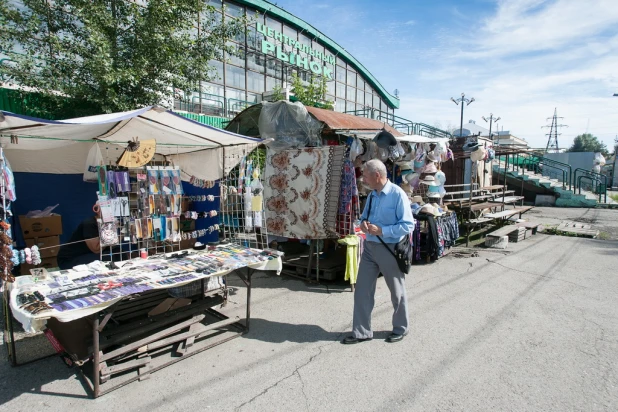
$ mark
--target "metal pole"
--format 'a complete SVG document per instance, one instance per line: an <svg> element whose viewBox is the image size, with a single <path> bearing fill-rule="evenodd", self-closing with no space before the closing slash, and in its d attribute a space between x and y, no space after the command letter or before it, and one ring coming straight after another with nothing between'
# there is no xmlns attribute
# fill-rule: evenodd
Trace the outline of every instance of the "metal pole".
<svg viewBox="0 0 618 412"><path fill-rule="evenodd" d="M93 325L93 386L94 398L98 397L100 393L100 364L99 341L99 318L96 314Z"/></svg>
<svg viewBox="0 0 618 412"><path fill-rule="evenodd" d="M464 102L462 98L461 105L461 109L460 126L460 133L459 137L462 137L463 121L463 120Z"/></svg>
<svg viewBox="0 0 618 412"><path fill-rule="evenodd" d="M249 268L248 267L247 284L247 298L246 319L246 329L248 333L250 326L250 307L252 283L251 284L252 280L253 269Z"/></svg>

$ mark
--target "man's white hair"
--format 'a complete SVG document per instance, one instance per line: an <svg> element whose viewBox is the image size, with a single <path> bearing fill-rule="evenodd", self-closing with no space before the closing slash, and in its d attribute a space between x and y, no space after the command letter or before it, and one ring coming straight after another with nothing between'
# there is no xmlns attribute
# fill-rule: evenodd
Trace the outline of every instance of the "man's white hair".
<svg viewBox="0 0 618 412"><path fill-rule="evenodd" d="M364 166L369 172L374 173L378 173L381 177L385 177L387 176L387 172L386 167L383 162L378 159L370 159L372 160L367 161Z"/></svg>

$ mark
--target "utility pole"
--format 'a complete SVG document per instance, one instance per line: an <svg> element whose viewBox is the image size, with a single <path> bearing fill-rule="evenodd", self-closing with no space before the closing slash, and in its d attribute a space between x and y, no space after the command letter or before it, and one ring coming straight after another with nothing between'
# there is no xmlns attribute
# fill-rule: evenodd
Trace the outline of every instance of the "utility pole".
<svg viewBox="0 0 618 412"><path fill-rule="evenodd" d="M451 97L451 101L453 101L457 106L461 102L461 107L460 128L460 132L459 136L462 137L463 123L463 119L464 103L466 103L466 106L470 104L476 100L473 97L469 99L465 98L465 93L461 93L461 97L457 99L455 99Z"/></svg>
<svg viewBox="0 0 618 412"><path fill-rule="evenodd" d="M562 134L558 132L558 127L569 127L566 125L558 124L558 119L563 119L563 117L557 117L557 109L555 109L553 117L546 119L548 120L552 119L552 122L550 126L542 126L542 128L550 128L550 132L545 136L548 136L548 140L546 148L544 153L548 153L551 150L556 153L560 153L559 152L558 136Z"/></svg>

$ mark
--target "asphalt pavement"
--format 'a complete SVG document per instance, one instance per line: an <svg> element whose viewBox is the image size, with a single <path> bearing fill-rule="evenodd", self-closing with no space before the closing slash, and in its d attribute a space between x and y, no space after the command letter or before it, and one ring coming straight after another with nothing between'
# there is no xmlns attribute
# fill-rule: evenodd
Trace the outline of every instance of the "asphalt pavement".
<svg viewBox="0 0 618 412"><path fill-rule="evenodd" d="M309 284L295 278L263 273L254 276L251 332L157 372L147 381L135 382L95 400L89 399L74 370L67 368L55 357L13 369L4 361L0 362L0 411L81 410L95 411L122 410L150 411L195 410L238 411L315 411L330 410L380 411L387 410L424 411L617 411L618 403L618 242L538 234L503 251L481 249L477 258L466 254L450 255L432 264L414 266L407 279L411 324L410 334L399 344L383 341L390 332L392 310L389 294L383 279L379 279L373 318L374 340L350 346L338 343L350 331L353 299L349 286L342 283ZM236 290L224 312L231 316L244 316L245 289L238 279L229 278ZM617 221L618 211L601 211Z"/></svg>

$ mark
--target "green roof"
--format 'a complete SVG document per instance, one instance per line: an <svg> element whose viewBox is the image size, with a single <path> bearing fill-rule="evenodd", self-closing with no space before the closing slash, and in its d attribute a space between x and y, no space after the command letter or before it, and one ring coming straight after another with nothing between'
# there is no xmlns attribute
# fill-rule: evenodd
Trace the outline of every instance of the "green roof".
<svg viewBox="0 0 618 412"><path fill-rule="evenodd" d="M342 57L358 71L386 101L390 105L395 108L399 108L400 104L400 99L387 92L384 88L366 68L342 47L314 27L297 17L275 5L263 0L233 0L236 2L253 8L261 12L266 12L270 15L280 18L283 22L291 25L314 37L326 46L338 56Z"/></svg>

